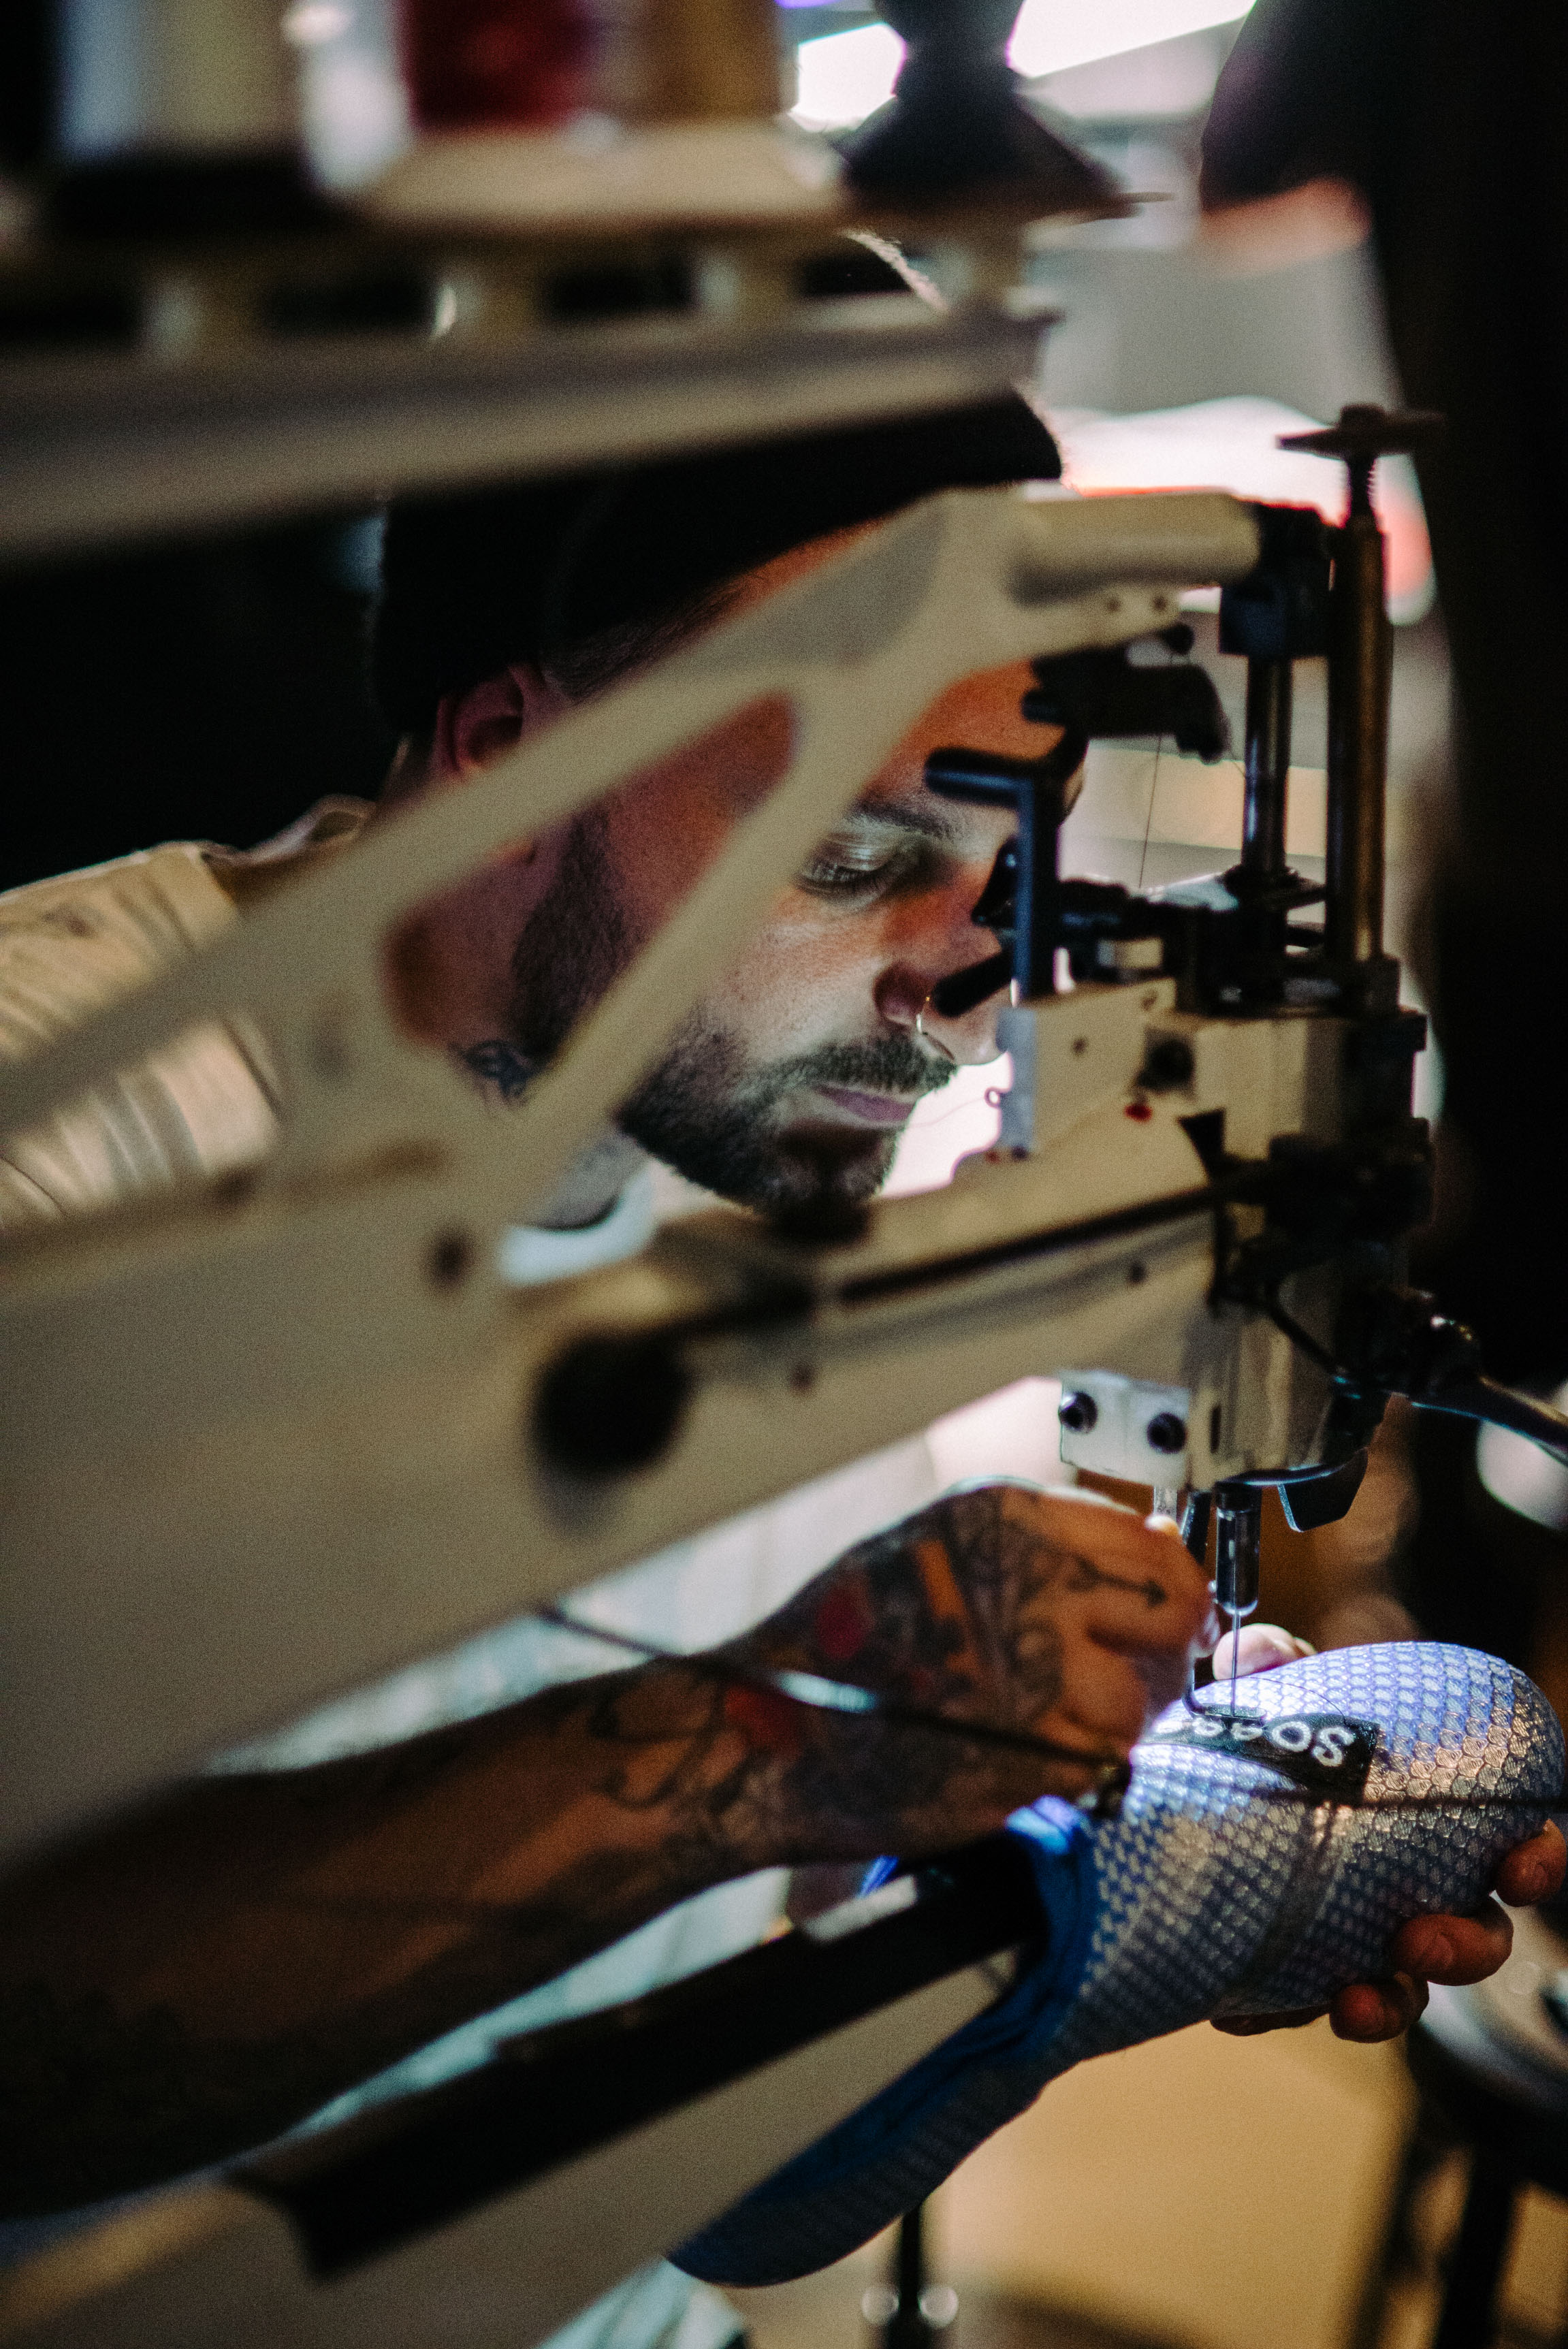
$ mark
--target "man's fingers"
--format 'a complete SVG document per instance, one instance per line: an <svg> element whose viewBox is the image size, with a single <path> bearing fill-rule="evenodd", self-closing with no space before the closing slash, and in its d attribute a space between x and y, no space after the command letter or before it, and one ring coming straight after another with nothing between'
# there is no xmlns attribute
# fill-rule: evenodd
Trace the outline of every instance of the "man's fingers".
<svg viewBox="0 0 1568 2349"><path fill-rule="evenodd" d="M1078 1558L1099 1595L1125 1603L1135 1621L1141 1616L1151 1632L1168 1637L1172 1613L1191 1619L1193 1629L1206 1610L1207 1581L1169 1520L1143 1520L1132 1512L1081 1497L1055 1494L1026 1495L1037 1514L1034 1521L1047 1542L1066 1557Z"/></svg>
<svg viewBox="0 0 1568 2349"><path fill-rule="evenodd" d="M1100 1534L1099 1514L1074 1530L1076 1538L1064 1545L1071 1562L1066 1589L1081 1602L1083 1617L1096 1637L1122 1650L1185 1656L1204 1627L1209 1604L1206 1580L1176 1534L1124 1518L1121 1538L1108 1543Z"/></svg>
<svg viewBox="0 0 1568 2349"><path fill-rule="evenodd" d="M1554 1895L1562 1887L1568 1864L1568 1845L1555 1824L1551 1822L1536 1836L1513 1849L1502 1862L1498 1874L1496 1889L1501 1898L1513 1907L1528 1907Z"/></svg>
<svg viewBox="0 0 1568 2349"><path fill-rule="evenodd" d="M1509 1956L1512 1940L1512 1925L1504 1909L1493 1899L1471 1916L1429 1916L1411 1920L1395 1936L1390 1953L1394 1967L1448 1985L1459 1986L1475 1983L1496 1972Z"/></svg>
<svg viewBox="0 0 1568 2349"><path fill-rule="evenodd" d="M1337 2037L1363 2044L1373 2044L1397 2037L1418 2017L1428 2002L1427 1983L1405 1973L1396 1973L1389 1982L1354 1984L1337 1993L1329 2009L1332 2029Z"/></svg>
<svg viewBox="0 0 1568 2349"><path fill-rule="evenodd" d="M1112 1746L1125 1757L1143 1732L1150 1707L1144 1672L1137 1661L1120 1654L1090 1638L1064 1643L1061 1693L1036 1726L1042 1736L1101 1751Z"/></svg>
<svg viewBox="0 0 1568 2349"><path fill-rule="evenodd" d="M1109 1723L1103 1696L1086 1708L1079 1694L1081 1676L1097 1651L1129 1660L1144 1685L1140 1719L1179 1695L1209 1608L1204 1577L1173 1530L1149 1526L1130 1512L1067 1495L1020 1494L1016 1505L1032 1534L1045 1542L1057 1560L1049 1580L1027 1604L1050 1624L1061 1646L1064 1686L1082 1717Z"/></svg>
<svg viewBox="0 0 1568 2349"><path fill-rule="evenodd" d="M1216 2021L1214 2027L1233 2035L1249 2036L1277 2029L1301 2027L1327 2013L1336 2036L1362 2044L1374 2044L1397 2037L1417 2019L1428 2002L1426 1982L1401 1971L1384 1982L1354 1984L1337 1994L1328 2008Z"/></svg>
<svg viewBox="0 0 1568 2349"><path fill-rule="evenodd" d="M1315 1652L1311 1644L1276 1625L1258 1624L1243 1627L1239 1636L1236 1671L1243 1676L1272 1670ZM1213 1651L1212 1669L1215 1680L1230 1679L1233 1634L1225 1633Z"/></svg>

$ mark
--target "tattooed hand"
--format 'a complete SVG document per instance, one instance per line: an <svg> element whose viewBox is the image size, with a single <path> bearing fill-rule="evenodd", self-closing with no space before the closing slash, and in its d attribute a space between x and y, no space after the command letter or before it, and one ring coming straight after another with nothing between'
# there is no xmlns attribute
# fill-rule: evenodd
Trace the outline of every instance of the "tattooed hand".
<svg viewBox="0 0 1568 2349"><path fill-rule="evenodd" d="M1000 1485L954 1495L850 1552L754 1633L722 1651L726 1661L847 1681L913 1706L1034 1734L1088 1757L1082 1766L870 1717L813 1713L769 1692L731 1688L726 1702L732 1728L745 1728L758 1752L742 1800L725 1822L730 1835L755 1837L756 1862L858 1857L891 1849L911 1857L995 1832L1012 1810L1049 1792L1075 1796L1089 1787L1105 1756L1125 1757L1152 1712L1178 1696L1210 1610L1205 1581L1175 1533L1099 1501Z"/></svg>

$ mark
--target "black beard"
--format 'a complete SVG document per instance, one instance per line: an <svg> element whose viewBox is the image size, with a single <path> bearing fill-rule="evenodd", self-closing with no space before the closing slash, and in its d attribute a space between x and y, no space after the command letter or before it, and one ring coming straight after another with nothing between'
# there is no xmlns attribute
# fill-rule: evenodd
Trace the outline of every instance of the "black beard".
<svg viewBox="0 0 1568 2349"><path fill-rule="evenodd" d="M732 1039L698 1024L687 1023L661 1062L623 1106L618 1122L624 1133L692 1182L739 1204L771 1215L829 1204L851 1207L874 1196L891 1170L903 1129L854 1127L827 1122L780 1128L772 1114L792 1092L815 1084L919 1095L936 1090L956 1072L950 1064L936 1064L913 1041L893 1035L860 1044L828 1044L742 1077Z"/></svg>
<svg viewBox="0 0 1568 2349"><path fill-rule="evenodd" d="M556 1058L581 1017L603 999L637 950L614 889L604 842L606 826L598 811L591 811L573 823L556 874L521 933L511 957L511 1036L535 1070Z"/></svg>
<svg viewBox="0 0 1568 2349"><path fill-rule="evenodd" d="M771 1215L826 1206L851 1207L873 1196L891 1171L902 1129L852 1127L830 1122L779 1129L773 1114L792 1092L817 1083L917 1097L938 1089L955 1073L953 1064L937 1062L913 1040L894 1033L859 1043L830 1043L746 1074L732 1038L693 1017L683 1026L660 1062L623 1105L616 1121L622 1131L690 1182L739 1204ZM599 1002L639 948L615 894L601 817L592 812L573 823L558 872L522 933L512 957L512 1038L534 1070L554 1059L582 1016Z"/></svg>

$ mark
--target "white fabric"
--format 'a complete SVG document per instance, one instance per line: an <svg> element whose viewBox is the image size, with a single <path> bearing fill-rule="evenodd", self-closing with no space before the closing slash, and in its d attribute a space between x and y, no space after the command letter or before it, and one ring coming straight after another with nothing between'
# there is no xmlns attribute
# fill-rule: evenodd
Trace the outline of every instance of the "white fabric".
<svg viewBox="0 0 1568 2349"><path fill-rule="evenodd" d="M646 1169L629 1181L612 1210L597 1224L575 1229L552 1229L515 1226L503 1236L500 1257L500 1277L515 1287L536 1286L584 1272L638 1251L651 1237L656 1219L654 1184Z"/></svg>
<svg viewBox="0 0 1568 2349"><path fill-rule="evenodd" d="M11 1143L0 1164L0 1231L148 1195L201 1175L231 1172L262 1158L275 1135L276 1114L260 1045L233 1028L208 1022L189 1031L152 1060ZM171 844L83 873L0 895L0 1061L25 1058L120 996L131 992L221 934L235 917L234 907L191 844Z"/></svg>

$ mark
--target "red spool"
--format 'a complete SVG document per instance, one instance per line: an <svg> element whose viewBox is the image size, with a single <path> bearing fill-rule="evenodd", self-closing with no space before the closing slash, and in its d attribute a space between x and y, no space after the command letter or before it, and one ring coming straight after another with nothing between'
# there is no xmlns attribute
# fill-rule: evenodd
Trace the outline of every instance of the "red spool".
<svg viewBox="0 0 1568 2349"><path fill-rule="evenodd" d="M562 121L588 103L596 42L593 0L400 0L401 47L413 118L419 129L442 131L544 125Z"/></svg>

